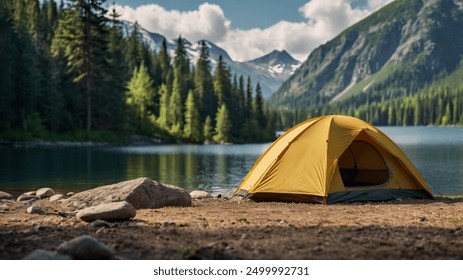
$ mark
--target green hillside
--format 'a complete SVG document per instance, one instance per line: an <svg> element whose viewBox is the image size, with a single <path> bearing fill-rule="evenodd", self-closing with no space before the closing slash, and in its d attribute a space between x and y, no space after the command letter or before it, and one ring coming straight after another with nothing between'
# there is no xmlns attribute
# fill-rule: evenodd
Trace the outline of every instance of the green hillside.
<svg viewBox="0 0 463 280"><path fill-rule="evenodd" d="M457 113L460 106L458 98L461 78L463 72L460 67L463 54L463 1L453 0L422 1L417 0L397 0L360 22L346 30L332 40L314 50L301 67L269 100L270 106L285 111L292 111L295 107L299 111L298 115L303 118L321 114L336 113L355 115L377 124L385 125L406 124L424 125L431 124L452 124L461 123ZM420 112L426 110L436 110L431 116L422 117ZM442 119L447 107L451 117ZM441 102L444 110L442 114L437 112ZM428 102L434 102L429 109L424 105Z"/></svg>

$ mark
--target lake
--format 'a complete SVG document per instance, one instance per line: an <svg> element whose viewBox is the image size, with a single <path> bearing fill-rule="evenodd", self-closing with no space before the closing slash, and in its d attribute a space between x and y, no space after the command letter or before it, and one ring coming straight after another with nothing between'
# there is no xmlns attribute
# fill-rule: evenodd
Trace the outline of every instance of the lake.
<svg viewBox="0 0 463 280"><path fill-rule="evenodd" d="M33 190L45 186L52 187L56 192L80 191L101 185L114 183L139 177L146 177L182 187L188 190L203 189L216 194L222 194L235 187L246 174L260 155L271 145L264 144L230 145L172 145L121 147L78 147L0 148L0 190L18 192ZM379 128L400 146L420 171L436 194L449 195L463 195L463 128L447 127L381 127Z"/></svg>

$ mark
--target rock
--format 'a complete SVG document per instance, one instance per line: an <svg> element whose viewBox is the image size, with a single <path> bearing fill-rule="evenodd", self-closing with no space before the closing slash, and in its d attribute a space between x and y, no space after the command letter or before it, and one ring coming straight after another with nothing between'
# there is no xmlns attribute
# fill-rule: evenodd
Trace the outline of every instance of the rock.
<svg viewBox="0 0 463 280"><path fill-rule="evenodd" d="M212 195L209 193L205 191L199 190L195 190L191 192L190 191L190 195L192 199L197 199L212 198Z"/></svg>
<svg viewBox="0 0 463 280"><path fill-rule="evenodd" d="M10 209L8 204L5 203L0 206L0 211L9 211Z"/></svg>
<svg viewBox="0 0 463 280"><path fill-rule="evenodd" d="M117 226L117 224L110 223L106 221L102 220L96 220L92 222L91 223L90 225L97 228L109 228Z"/></svg>
<svg viewBox="0 0 463 280"><path fill-rule="evenodd" d="M74 195L76 194L73 192L69 192L65 195L68 197L70 197Z"/></svg>
<svg viewBox="0 0 463 280"><path fill-rule="evenodd" d="M57 249L58 254L70 255L75 259L86 260L109 259L113 258L114 254L112 250L104 244L92 237L87 235L82 235L84 236L77 237L69 241L62 243Z"/></svg>
<svg viewBox="0 0 463 280"><path fill-rule="evenodd" d="M129 203L124 201L120 202L116 202L100 205L89 207L82 210L77 213L76 217L82 220L87 222L91 222L96 220L117 221L128 220L134 218L136 215L136 211L134 207Z"/></svg>
<svg viewBox="0 0 463 280"><path fill-rule="evenodd" d="M66 198L65 197L63 194L56 194L52 196L49 199L50 202L55 202Z"/></svg>
<svg viewBox="0 0 463 280"><path fill-rule="evenodd" d="M137 179L121 182L116 184L103 186L78 193L64 201L63 206L77 207L83 205L94 206L117 201L125 201L133 205L134 209L153 208L159 208L169 206L191 206L191 198L188 192L178 187L154 181L147 178L139 178Z"/></svg>
<svg viewBox="0 0 463 280"><path fill-rule="evenodd" d="M0 191L0 199L9 200L14 200L14 197L10 194L6 192Z"/></svg>
<svg viewBox="0 0 463 280"><path fill-rule="evenodd" d="M28 212L26 213L33 214L44 214L45 212L45 210L38 206L35 205L33 206L28 207L26 211Z"/></svg>
<svg viewBox="0 0 463 280"><path fill-rule="evenodd" d="M20 201L25 201L38 200L38 197L34 195L23 194L21 195L17 198L18 203Z"/></svg>
<svg viewBox="0 0 463 280"><path fill-rule="evenodd" d="M36 191L30 191L23 194L31 196L36 196Z"/></svg>
<svg viewBox="0 0 463 280"><path fill-rule="evenodd" d="M38 249L30 253L25 257L24 256L23 260L70 260L73 258L72 257L68 255L57 254L54 252L50 252L42 249Z"/></svg>
<svg viewBox="0 0 463 280"><path fill-rule="evenodd" d="M55 193L52 188L40 188L40 189L36 191L36 196L40 198L41 199L48 198L56 194Z"/></svg>

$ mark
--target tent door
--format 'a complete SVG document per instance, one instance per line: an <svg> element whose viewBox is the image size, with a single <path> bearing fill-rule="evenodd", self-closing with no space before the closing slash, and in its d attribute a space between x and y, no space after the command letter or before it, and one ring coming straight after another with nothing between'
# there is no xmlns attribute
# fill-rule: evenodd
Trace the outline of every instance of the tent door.
<svg viewBox="0 0 463 280"><path fill-rule="evenodd" d="M338 165L341 177L345 187L364 187L369 186L376 187L387 183L390 177L390 172L383 157L381 155L375 148L373 145L365 141L359 140L355 140L351 144L344 152L338 160Z"/></svg>

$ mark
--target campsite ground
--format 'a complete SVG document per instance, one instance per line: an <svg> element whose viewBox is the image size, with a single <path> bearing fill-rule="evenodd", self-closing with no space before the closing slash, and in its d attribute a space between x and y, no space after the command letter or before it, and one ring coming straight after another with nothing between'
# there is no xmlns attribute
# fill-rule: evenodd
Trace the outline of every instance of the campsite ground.
<svg viewBox="0 0 463 280"><path fill-rule="evenodd" d="M0 259L20 259L36 249L54 250L63 242L84 234L91 235L111 247L119 259L309 259L463 259L463 202L452 200L424 201L420 200L398 201L383 203L363 203L330 205L283 203L257 203L250 201L235 202L221 199L195 200L193 207L138 210L134 220L120 223L110 228L96 228L72 216L62 217L55 213L62 210L58 204L43 200L34 203L45 209L48 214L27 214L25 204L8 201L0 201L9 206L8 211L0 210Z"/></svg>

